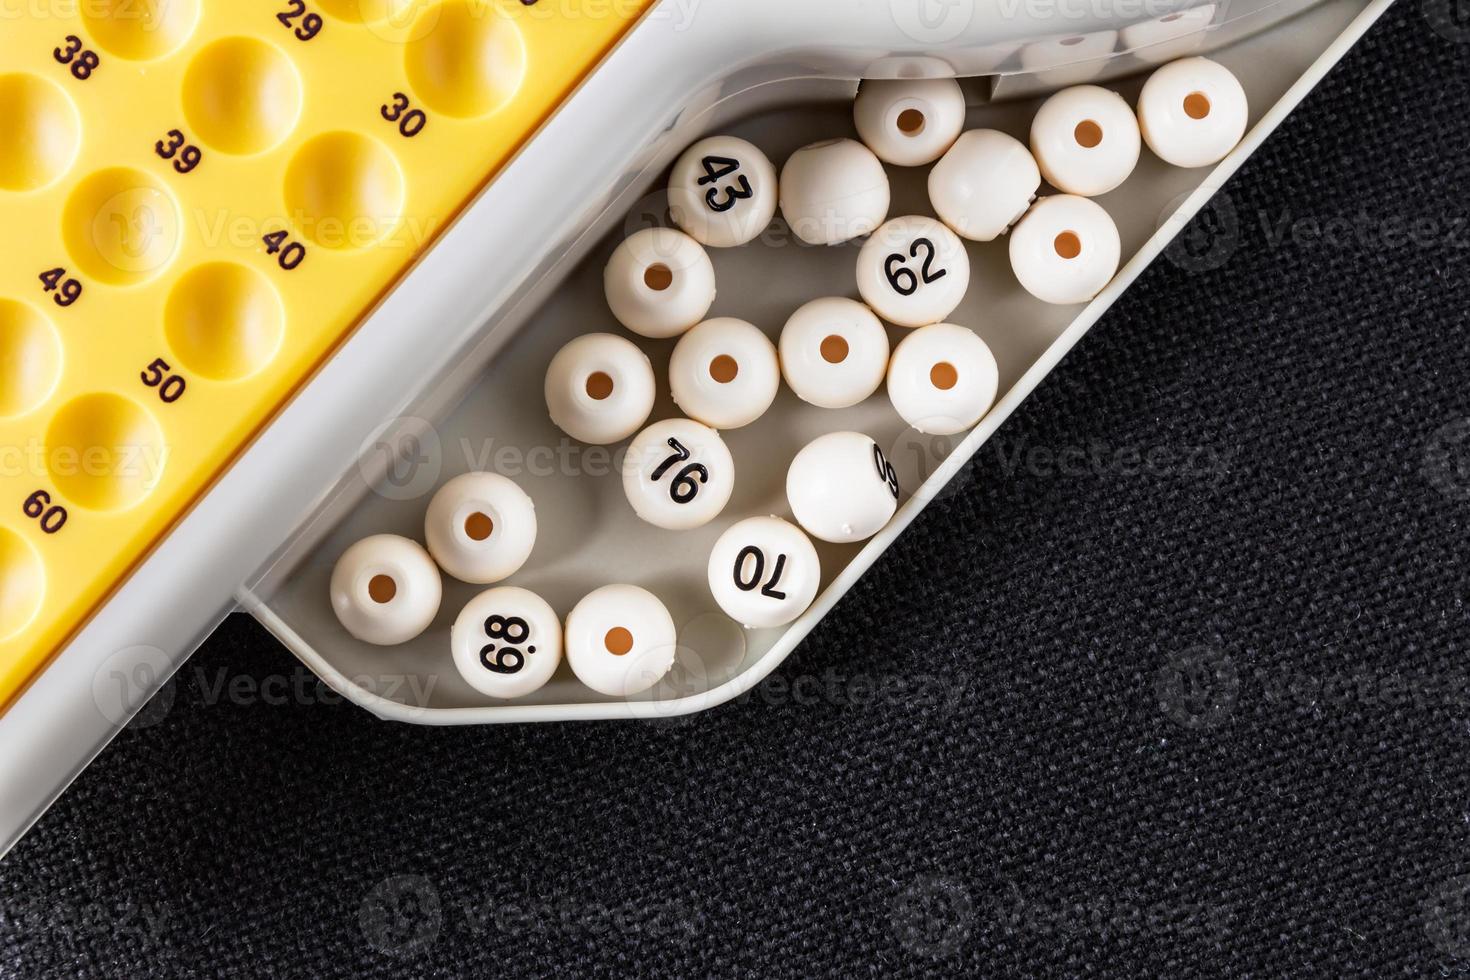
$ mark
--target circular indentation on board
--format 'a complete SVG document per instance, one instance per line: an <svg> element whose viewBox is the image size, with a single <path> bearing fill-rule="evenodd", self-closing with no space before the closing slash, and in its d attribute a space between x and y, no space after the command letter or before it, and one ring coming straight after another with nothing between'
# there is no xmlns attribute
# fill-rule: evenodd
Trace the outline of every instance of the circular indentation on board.
<svg viewBox="0 0 1470 980"><path fill-rule="evenodd" d="M114 168L96 172L81 180L67 200L63 214L63 234L69 253L88 276L115 285L133 285L154 278L173 258L180 242L181 224L178 208L170 192L159 179L131 168Z"/></svg>
<svg viewBox="0 0 1470 980"><path fill-rule="evenodd" d="M218 262L197 266L184 274L172 288L165 307L164 322L168 342L184 367L199 375L216 380L233 380L249 376L269 362L279 348L284 332L284 310L275 288L261 272L234 263Z"/></svg>
<svg viewBox="0 0 1470 980"><path fill-rule="evenodd" d="M133 60L149 60L159 58L177 49L192 32L199 18L200 0L88 0L80 5L81 15L88 32L106 51L123 58Z"/></svg>
<svg viewBox="0 0 1470 980"><path fill-rule="evenodd" d="M198 52L190 63L183 83L183 105L188 124L207 145L229 154L252 154L267 150L281 142L295 126L302 107L302 86L296 70L285 54L271 44L249 37L230 37L213 42Z"/></svg>
<svg viewBox="0 0 1470 980"><path fill-rule="evenodd" d="M385 237L400 220L404 203L404 179L392 153L377 140L357 133L338 131L317 136L300 147L286 170L285 197L292 219L309 239L324 247L334 249L355 249L370 246Z"/></svg>
<svg viewBox="0 0 1470 980"><path fill-rule="evenodd" d="M16 191L29 191L47 186L68 170L76 157L81 137L80 119L73 103L64 90L53 81L27 73L0 74L0 188Z"/></svg>
<svg viewBox="0 0 1470 980"><path fill-rule="evenodd" d="M151 414L136 402L117 394L95 393L77 397L58 410L46 433L46 459L51 477L63 495L84 508L101 511L120 510L132 506L148 494L161 477L167 455L162 432Z"/></svg>
<svg viewBox="0 0 1470 980"><path fill-rule="evenodd" d="M527 57L524 41L516 24L496 9L464 0L449 0L421 12L406 50L406 70L413 89L431 109L454 117L474 117L489 114L505 104L519 88L525 73Z"/></svg>
<svg viewBox="0 0 1470 980"><path fill-rule="evenodd" d="M51 395L60 376L63 356L59 335L47 318L32 307L17 301L0 299L0 417L18 416L35 409Z"/></svg>
<svg viewBox="0 0 1470 980"><path fill-rule="evenodd" d="M30 624L40 607L45 589L45 573L43 563L32 545L17 533L5 528L0 528L0 641L17 635Z"/></svg>

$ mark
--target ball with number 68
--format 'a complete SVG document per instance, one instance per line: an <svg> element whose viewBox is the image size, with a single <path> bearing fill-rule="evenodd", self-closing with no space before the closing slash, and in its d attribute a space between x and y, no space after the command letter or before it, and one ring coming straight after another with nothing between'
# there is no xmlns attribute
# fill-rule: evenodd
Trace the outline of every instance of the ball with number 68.
<svg viewBox="0 0 1470 980"><path fill-rule="evenodd" d="M904 216L885 222L865 242L858 255L856 273L858 289L864 301L882 318L902 327L918 327L945 320L964 298L971 279L968 255L959 237L941 222L926 216Z"/></svg>
<svg viewBox="0 0 1470 980"><path fill-rule="evenodd" d="M789 504L798 522L811 535L831 543L850 543L867 539L884 527L896 512L899 485L895 469L876 442L862 433L847 431L827 434L816 439L799 451L788 469L786 489Z"/></svg>
<svg viewBox="0 0 1470 980"><path fill-rule="evenodd" d="M554 610L536 594L518 587L502 586L482 592L463 608L451 629L451 646L454 663L465 680L479 692L491 697L506 699L522 697L539 689L552 677L562 659L563 635L561 623Z"/></svg>
<svg viewBox="0 0 1470 980"><path fill-rule="evenodd" d="M637 515L649 523L671 530L687 530L706 524L721 512L730 498L734 484L734 463L728 448L714 429L689 419L669 419L648 426L632 440L624 460L622 472L625 494Z"/></svg>
<svg viewBox="0 0 1470 980"><path fill-rule="evenodd" d="M713 247L730 247L747 243L760 234L772 221L778 202L778 179L773 165L762 151L745 140L730 136L714 136L696 142L681 155L672 168L668 189L670 216L677 225L700 243Z"/></svg>
<svg viewBox="0 0 1470 980"><path fill-rule="evenodd" d="M718 539L711 552L708 567L709 585L715 600L726 614L747 628L769 628L785 625L798 617L811 605L820 584L820 563L815 547L800 529L777 517L753 517L736 523Z"/></svg>

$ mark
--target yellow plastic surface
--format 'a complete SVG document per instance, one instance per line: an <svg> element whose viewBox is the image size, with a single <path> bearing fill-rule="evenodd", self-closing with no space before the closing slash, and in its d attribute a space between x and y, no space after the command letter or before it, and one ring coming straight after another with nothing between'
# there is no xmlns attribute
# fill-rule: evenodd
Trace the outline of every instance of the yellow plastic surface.
<svg viewBox="0 0 1470 980"><path fill-rule="evenodd" d="M0 27L0 708L15 697L315 368L648 7L651 0L31 0Z"/></svg>

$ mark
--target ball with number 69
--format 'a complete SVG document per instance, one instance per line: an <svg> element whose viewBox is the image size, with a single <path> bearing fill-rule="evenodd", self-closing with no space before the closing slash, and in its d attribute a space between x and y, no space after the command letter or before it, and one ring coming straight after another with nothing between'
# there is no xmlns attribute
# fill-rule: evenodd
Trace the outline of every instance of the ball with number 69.
<svg viewBox="0 0 1470 980"><path fill-rule="evenodd" d="M730 136L714 136L696 142L681 155L672 168L668 188L669 215L679 227L700 243L713 247L729 247L744 244L759 235L771 222L778 203L778 179L773 165L762 151L745 140Z"/></svg>
<svg viewBox="0 0 1470 980"><path fill-rule="evenodd" d="M769 628L785 625L800 616L812 604L820 583L820 563L815 547L800 529L777 517L753 517L736 523L718 539L711 552L708 568L709 585L715 600L726 614L747 628Z"/></svg>
<svg viewBox="0 0 1470 980"><path fill-rule="evenodd" d="M876 442L862 433L848 431L832 433L819 437L799 451L788 469L786 489L789 504L798 522L811 535L831 543L851 543L867 539L884 527L896 511L899 487L895 469Z"/></svg>
<svg viewBox="0 0 1470 980"><path fill-rule="evenodd" d="M945 320L964 298L970 282L969 257L959 237L941 222L926 216L904 216L885 222L867 240L859 252L856 270L857 287L864 301L882 318L902 327L918 327Z"/></svg>
<svg viewBox="0 0 1470 980"><path fill-rule="evenodd" d="M648 426L632 440L623 463L622 474L625 493L635 512L644 521L670 530L687 530L706 524L721 512L730 498L734 484L734 463L728 448L714 429L688 419L669 419Z"/></svg>
<svg viewBox="0 0 1470 980"><path fill-rule="evenodd" d="M524 696L541 688L553 675L562 659L563 635L561 623L554 610L536 594L518 587L502 586L482 592L463 608L451 629L451 646L454 663L465 680L480 693L496 698L511 699Z"/></svg>

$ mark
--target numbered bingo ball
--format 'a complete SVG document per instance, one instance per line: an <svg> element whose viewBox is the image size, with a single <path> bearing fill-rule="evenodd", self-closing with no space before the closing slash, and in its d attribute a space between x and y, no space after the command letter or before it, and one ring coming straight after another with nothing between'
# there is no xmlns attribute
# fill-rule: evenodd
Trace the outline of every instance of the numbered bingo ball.
<svg viewBox="0 0 1470 980"><path fill-rule="evenodd" d="M1179 167L1202 167L1217 163L1239 143L1244 134L1248 119L1247 99L1243 87L1230 71L1218 63L1202 57L1192 57L1173 62L1155 71L1144 85L1138 100L1138 116L1143 137L1152 151L1166 162Z"/></svg>
<svg viewBox="0 0 1470 980"><path fill-rule="evenodd" d="M1091 197L1107 193L1122 184L1135 168L1140 154L1140 129L1132 109L1120 95L1098 86L1084 85L1061 90L1048 98L1034 117L1030 135L1032 152L1046 181L1065 193Z"/></svg>
<svg viewBox="0 0 1470 980"><path fill-rule="evenodd" d="M1014 273L1023 287L1038 299L1055 304L1075 304L1089 301L1113 279L1120 261L1121 245L1116 225L1102 207L1090 199L1069 195L1056 195L1040 199L1018 224L1009 237L1009 255Z"/></svg>
<svg viewBox="0 0 1470 980"><path fill-rule="evenodd" d="M834 543L851 543L869 538L884 527L896 511L899 489L898 479L894 468L876 442L864 434L847 431L827 434L812 441L798 453L789 467L786 483L787 498L796 520L810 534L819 539Z"/></svg>
<svg viewBox="0 0 1470 980"><path fill-rule="evenodd" d="M717 292L713 266L705 250L691 237L674 229L650 228L635 233L618 246L604 271L605 296L612 313L623 326L641 336L652 338L668 338L682 333L705 318Z"/></svg>
<svg viewBox="0 0 1470 980"><path fill-rule="evenodd" d="M764 153L747 141L731 136L717 136L704 139L692 145L674 164L668 184L669 215L677 225L700 243L713 247L729 247L743 244L757 237L772 221L778 201L778 185L776 171Z"/></svg>
<svg viewBox="0 0 1470 980"><path fill-rule="evenodd" d="M749 424L763 415L773 402L779 389L780 371L776 348L760 329L743 320L727 317L708 319L687 332L677 343L670 358L669 381L673 400L686 415L716 429L733 429Z"/></svg>
<svg viewBox="0 0 1470 980"><path fill-rule="evenodd" d="M807 244L822 245L839 244L872 232L886 219L890 201L889 181L881 162L865 145L850 139L836 139L812 144L799 149L788 158L780 173L780 206L783 217L795 235Z"/></svg>
<svg viewBox="0 0 1470 980"><path fill-rule="evenodd" d="M545 398L552 421L572 438L591 444L608 444L622 440L638 430L651 412L655 397L654 373L647 356L631 342L614 334L594 333L576 338L561 348L548 366L544 389Z"/></svg>
<svg viewBox="0 0 1470 980"><path fill-rule="evenodd" d="M755 517L738 522L721 535L712 549L708 566L709 585L716 602L729 617L747 628L772 628L790 623L806 611L816 596L820 582L820 565L817 552L808 537L798 528L776 517Z"/></svg>
<svg viewBox="0 0 1470 980"><path fill-rule="evenodd" d="M953 324L943 323L923 327L909 334L897 345L889 366L887 391L895 410L916 431L927 434L948 435L967 430L980 420L996 399L999 378L997 362L986 343L970 329Z"/></svg>
<svg viewBox="0 0 1470 980"><path fill-rule="evenodd" d="M734 465L730 452L716 430L689 419L671 419L649 425L633 439L624 460L622 473L625 493L636 514L646 522L670 530L685 530L705 525L721 512L730 498L734 484Z"/></svg>
<svg viewBox="0 0 1470 980"><path fill-rule="evenodd" d="M536 594L518 587L502 586L482 592L462 609L451 629L451 646L454 663L465 680L479 692L490 697L508 699L522 697L539 689L552 677L562 658L563 633L560 621L552 608Z"/></svg>
<svg viewBox="0 0 1470 980"><path fill-rule="evenodd" d="M963 128L966 110L965 99L959 84L953 79L910 79L906 80L869 80L862 83L854 103L854 122L861 140L884 162L900 166L921 166L935 161L949 149Z"/></svg>
<svg viewBox="0 0 1470 980"><path fill-rule="evenodd" d="M451 479L432 497L425 520L425 533L428 550L443 571L459 580L475 584L490 584L513 575L528 558L536 540L537 526L534 505L530 497L513 481L501 475L487 472L470 472Z"/></svg>
<svg viewBox="0 0 1470 980"><path fill-rule="evenodd" d="M876 315L864 304L842 297L827 297L808 302L794 312L783 327L779 341L779 352L782 371L787 383L802 400L822 408L846 408L865 400L882 384L890 354L886 330Z"/></svg>
<svg viewBox="0 0 1470 980"><path fill-rule="evenodd" d="M600 588L583 598L566 618L566 655L571 668L581 682L598 693L613 697L628 697L651 688L669 671L675 661L677 636L674 621L661 601L647 590L632 585L616 584Z"/></svg>
<svg viewBox="0 0 1470 980"><path fill-rule="evenodd" d="M377 645L397 645L417 637L430 625L439 608L442 592L440 574L428 552L416 542L396 535L380 534L358 541L344 552L334 567L330 582L330 596L333 609L344 628L357 639Z"/></svg>
<svg viewBox="0 0 1470 980"><path fill-rule="evenodd" d="M905 216L885 222L864 244L858 254L856 275L859 293L868 306L881 317L899 326L917 327L945 320L964 298L970 279L969 259L963 244L953 231L937 220L924 216Z"/></svg>

